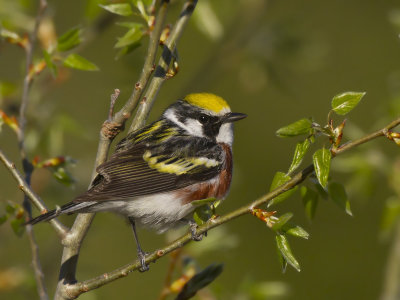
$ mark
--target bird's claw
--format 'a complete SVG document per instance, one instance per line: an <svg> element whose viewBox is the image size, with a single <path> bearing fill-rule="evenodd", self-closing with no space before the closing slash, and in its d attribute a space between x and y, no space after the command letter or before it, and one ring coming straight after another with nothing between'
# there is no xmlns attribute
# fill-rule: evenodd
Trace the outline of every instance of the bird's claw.
<svg viewBox="0 0 400 300"><path fill-rule="evenodd" d="M190 222L189 225L190 226L191 238L194 241L201 241L203 238L203 234L197 234L197 229L198 225L194 222Z"/></svg>
<svg viewBox="0 0 400 300"><path fill-rule="evenodd" d="M138 253L138 258L141 264L141 267L139 268L139 272L144 272L149 270L149 266L146 263L145 258L147 257L145 257L147 253L141 251L139 252Z"/></svg>

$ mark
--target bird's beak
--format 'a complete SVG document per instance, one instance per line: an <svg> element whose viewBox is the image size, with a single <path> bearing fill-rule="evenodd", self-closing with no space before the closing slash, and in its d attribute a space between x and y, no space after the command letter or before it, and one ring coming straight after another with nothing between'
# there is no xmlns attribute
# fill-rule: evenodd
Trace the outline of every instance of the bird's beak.
<svg viewBox="0 0 400 300"><path fill-rule="evenodd" d="M229 123L237 121L243 119L247 117L247 115L242 113L235 113L231 112L226 115L223 121L223 123Z"/></svg>

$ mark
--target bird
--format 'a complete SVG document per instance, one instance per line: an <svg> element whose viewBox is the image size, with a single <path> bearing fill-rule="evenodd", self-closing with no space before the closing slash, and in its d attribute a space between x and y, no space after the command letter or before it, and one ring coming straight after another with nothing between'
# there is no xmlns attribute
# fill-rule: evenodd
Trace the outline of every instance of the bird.
<svg viewBox="0 0 400 300"><path fill-rule="evenodd" d="M136 224L162 233L171 228L188 223L193 240L200 240L201 236L196 235L197 226L191 215L197 206L192 201L207 199L224 200L229 190L232 177L233 164L232 155L233 133L233 123L246 117L246 114L232 112L229 105L223 98L211 93L192 93L166 107L160 118L148 125L129 134L117 144L114 152L107 161L97 167L97 174L88 190L67 204L33 218L27 223L32 225L44 221L48 221L62 214L87 213L110 211L127 217L132 228L136 243L138 256L141 266L140 271L146 271L150 268L145 263L146 253L142 250L136 230Z"/></svg>

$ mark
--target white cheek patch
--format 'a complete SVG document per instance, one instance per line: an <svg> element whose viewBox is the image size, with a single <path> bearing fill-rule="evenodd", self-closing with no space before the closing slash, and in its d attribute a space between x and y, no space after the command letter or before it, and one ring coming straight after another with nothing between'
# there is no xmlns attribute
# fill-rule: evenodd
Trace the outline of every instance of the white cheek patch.
<svg viewBox="0 0 400 300"><path fill-rule="evenodd" d="M233 141L233 124L231 123L226 123L222 125L221 126L219 132L216 138L216 141L219 143L225 143L229 145L232 145Z"/></svg>
<svg viewBox="0 0 400 300"><path fill-rule="evenodd" d="M170 109L165 112L164 116L168 119L176 124L180 127L187 131L190 135L201 137L204 137L203 129L201 123L198 121L194 119L189 118L183 123L179 121L175 113L172 109Z"/></svg>
<svg viewBox="0 0 400 300"><path fill-rule="evenodd" d="M185 123L186 127L184 128L192 135L200 137L204 137L203 127L201 123L197 120L190 118L188 118Z"/></svg>

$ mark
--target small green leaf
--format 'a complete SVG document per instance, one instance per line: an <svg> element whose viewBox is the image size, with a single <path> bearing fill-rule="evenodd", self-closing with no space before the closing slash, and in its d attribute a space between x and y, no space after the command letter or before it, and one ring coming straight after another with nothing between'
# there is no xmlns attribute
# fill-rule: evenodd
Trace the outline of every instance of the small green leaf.
<svg viewBox="0 0 400 300"><path fill-rule="evenodd" d="M313 156L313 162L316 175L317 178L322 187L326 187L328 180L329 173L330 169L331 153L328 149L324 148L323 148L316 151Z"/></svg>
<svg viewBox="0 0 400 300"><path fill-rule="evenodd" d="M197 208L196 208L193 214L193 217L195 221L198 225L202 225L208 221L211 217L212 215L212 211L209 205L203 205Z"/></svg>
<svg viewBox="0 0 400 300"><path fill-rule="evenodd" d="M278 218L278 220L274 222L273 226L271 228L276 231L280 230L293 216L293 213L289 213L291 212L287 213L286 213Z"/></svg>
<svg viewBox="0 0 400 300"><path fill-rule="evenodd" d="M298 262L291 251L289 243L285 235L281 234L276 235L276 240L277 246L283 257L287 262L290 265L298 271L300 272L300 266Z"/></svg>
<svg viewBox="0 0 400 300"><path fill-rule="evenodd" d="M25 226L24 225L25 223L23 218L14 218L10 223L11 226L15 234L20 237L22 236L25 230Z"/></svg>
<svg viewBox="0 0 400 300"><path fill-rule="evenodd" d="M286 260L282 254L278 246L278 245L277 243L277 248L276 248L277 250L278 258L281 265L282 273L285 273L287 268L287 266L288 264Z"/></svg>
<svg viewBox="0 0 400 300"><path fill-rule="evenodd" d="M67 186L71 186L74 182L75 184L75 180L72 176L64 167L60 166L53 168L54 169L53 174L53 176L61 183Z"/></svg>
<svg viewBox="0 0 400 300"><path fill-rule="evenodd" d="M57 77L57 67L53 62L50 54L45 50L44 49L43 53L46 64L54 78Z"/></svg>
<svg viewBox="0 0 400 300"><path fill-rule="evenodd" d="M305 212L309 220L313 220L315 215L316 210L318 203L318 193L304 186L302 186L300 191L301 193L302 198L304 207L305 208Z"/></svg>
<svg viewBox="0 0 400 300"><path fill-rule="evenodd" d="M0 216L0 225L4 224L7 220L9 215L7 214L3 214L5 215Z"/></svg>
<svg viewBox="0 0 400 300"><path fill-rule="evenodd" d="M108 11L115 14L123 16L129 16L133 14L133 12L130 4L126 3L118 3L120 4L115 4L103 5L99 4L99 6Z"/></svg>
<svg viewBox="0 0 400 300"><path fill-rule="evenodd" d="M345 115L349 112L356 106L357 106L360 101L366 93L364 92L345 92L334 97L331 104L332 108L337 114L341 115Z"/></svg>
<svg viewBox="0 0 400 300"><path fill-rule="evenodd" d="M304 157L310 146L310 141L307 139L302 142L296 144L296 147L292 162L290 167L288 173L290 173L296 170L300 165Z"/></svg>
<svg viewBox="0 0 400 300"><path fill-rule="evenodd" d="M291 179L292 178L288 175L282 172L277 172L274 177L271 184L270 188L270 192L274 190L285 183ZM279 203L283 201L289 197L296 191L297 187L296 185L296 187L289 190L281 194L269 201L268 206L269 207L275 204Z"/></svg>
<svg viewBox="0 0 400 300"><path fill-rule="evenodd" d="M88 71L96 71L100 69L96 66L96 65L84 58L76 54L71 54L63 61L64 66L76 69Z"/></svg>
<svg viewBox="0 0 400 300"><path fill-rule="evenodd" d="M297 121L287 126L281 128L276 131L276 135L279 137L291 137L306 134L310 134L312 130L312 121L309 119L304 118L302 119Z"/></svg>
<svg viewBox="0 0 400 300"><path fill-rule="evenodd" d="M74 48L79 45L82 41L80 36L81 34L81 29L79 28L72 28L57 39L57 47L58 51L63 52L70 50Z"/></svg>
<svg viewBox="0 0 400 300"><path fill-rule="evenodd" d="M283 226L282 231L286 232L285 233L293 236L302 238L307 239L309 238L309 235L307 231L306 231L301 227L297 225L293 225L288 223Z"/></svg>
<svg viewBox="0 0 400 300"><path fill-rule="evenodd" d="M176 298L176 300L186 300L191 298L201 289L205 287L211 283L222 273L223 269L223 264L214 265L216 264L211 264L203 270L192 277L184 286L181 291Z"/></svg>
<svg viewBox="0 0 400 300"><path fill-rule="evenodd" d="M141 24L136 24L129 30L128 30L124 36L120 37L115 45L115 48L120 48L134 44L139 43L143 35L143 30L142 32L143 25Z"/></svg>
<svg viewBox="0 0 400 300"><path fill-rule="evenodd" d="M195 200L190 203L193 205L200 205L209 204L214 202L218 200L214 197L210 197L210 198L199 200Z"/></svg>
<svg viewBox="0 0 400 300"><path fill-rule="evenodd" d="M347 196L344 186L338 183L333 182L328 185L328 187L329 195L334 202L348 214L352 217L352 213L350 207L350 203Z"/></svg>
<svg viewBox="0 0 400 300"><path fill-rule="evenodd" d="M132 52L136 49L140 47L141 45L141 43L139 42L132 44L128 46L121 48L117 53L115 57L115 60L119 60L122 57Z"/></svg>
<svg viewBox="0 0 400 300"><path fill-rule="evenodd" d="M16 205L9 203L8 203L5 208L6 212L9 214L14 214L16 210Z"/></svg>

